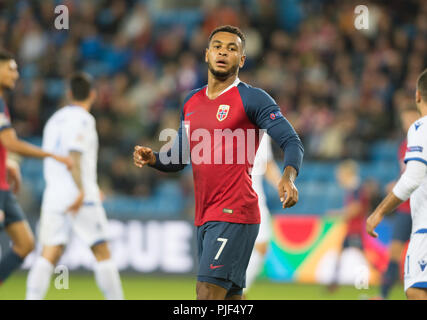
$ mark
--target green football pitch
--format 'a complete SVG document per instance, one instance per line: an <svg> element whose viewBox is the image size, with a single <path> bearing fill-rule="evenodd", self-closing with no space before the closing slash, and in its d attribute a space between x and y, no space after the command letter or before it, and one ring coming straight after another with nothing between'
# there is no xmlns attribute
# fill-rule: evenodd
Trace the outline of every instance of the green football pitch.
<svg viewBox="0 0 427 320"><path fill-rule="evenodd" d="M374 298L378 293L378 287L370 287L369 289L359 290L352 286L341 286L333 293L328 292L325 286L318 285L277 283L265 280L259 280L253 286L246 298L256 300L362 300ZM181 276L153 276L123 273L121 276L125 298L135 300L190 300L195 299L195 277ZM46 299L51 300L93 300L104 299L95 282L93 275L89 273L70 273L68 285L68 289L56 289L53 278ZM20 300L25 298L26 272L17 272L0 287L0 300ZM396 285L391 293L390 299L397 300L405 299L402 285Z"/></svg>

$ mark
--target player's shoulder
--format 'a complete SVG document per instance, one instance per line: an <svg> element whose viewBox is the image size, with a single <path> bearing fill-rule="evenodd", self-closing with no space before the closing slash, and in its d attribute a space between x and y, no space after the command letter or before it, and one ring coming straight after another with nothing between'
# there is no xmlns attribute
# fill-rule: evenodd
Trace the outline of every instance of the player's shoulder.
<svg viewBox="0 0 427 320"><path fill-rule="evenodd" d="M192 90L187 94L186 95L184 99L183 104L184 105L194 96L199 93L201 93L203 89L205 89L207 85L205 85L203 86Z"/></svg>
<svg viewBox="0 0 427 320"><path fill-rule="evenodd" d="M425 136L425 134L427 131L426 126L427 128L427 116L425 116L415 121L410 127L408 131L408 137L413 136Z"/></svg>
<svg viewBox="0 0 427 320"><path fill-rule="evenodd" d="M88 112L82 108L74 106L64 106L56 111L49 119L46 125L56 123L60 123L65 128L75 128L83 125L84 126L88 125L93 126L95 123L95 118Z"/></svg>
<svg viewBox="0 0 427 320"><path fill-rule="evenodd" d="M70 116L70 120L77 121L75 122L83 123L87 122L90 123L94 123L95 119L93 115L89 112L82 108L77 106L67 106L65 107L64 108L64 113L66 113L68 117L69 116Z"/></svg>
<svg viewBox="0 0 427 320"><path fill-rule="evenodd" d="M267 106L276 105L276 103L272 97L264 90L260 88L252 86L246 83L241 81L237 86L244 105L251 106Z"/></svg>

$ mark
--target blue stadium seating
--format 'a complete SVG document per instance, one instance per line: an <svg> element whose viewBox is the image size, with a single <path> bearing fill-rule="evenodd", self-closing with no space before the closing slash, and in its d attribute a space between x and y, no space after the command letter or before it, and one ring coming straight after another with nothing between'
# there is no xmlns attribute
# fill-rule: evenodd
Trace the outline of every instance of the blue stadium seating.
<svg viewBox="0 0 427 320"><path fill-rule="evenodd" d="M269 208L273 214L316 214L321 215L332 209L340 208L343 204L344 191L337 184L335 173L337 162L323 162L305 161L297 181L300 201L294 207L283 210L275 187L264 181L264 187ZM168 218L178 217L183 214L189 199L184 198L179 181L171 179L161 182L155 189L152 196L148 198L138 198L121 195L110 197L104 203L108 216L125 217L134 217L143 216L147 217ZM396 158L397 144L387 141L374 144L371 148L370 161L366 162L359 162L360 174L363 181L370 178L377 180L382 188L389 182L397 178L399 174L399 167ZM30 183L36 199L41 199L44 186L42 167L42 160L26 158L21 162L22 177ZM30 142L40 145L40 138L33 138Z"/></svg>

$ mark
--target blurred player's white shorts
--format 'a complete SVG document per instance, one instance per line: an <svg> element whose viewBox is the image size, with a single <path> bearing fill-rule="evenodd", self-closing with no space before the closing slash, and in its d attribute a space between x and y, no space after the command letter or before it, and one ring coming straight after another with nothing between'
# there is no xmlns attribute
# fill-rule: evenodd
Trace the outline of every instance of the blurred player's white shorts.
<svg viewBox="0 0 427 320"><path fill-rule="evenodd" d="M255 242L256 243L258 243L269 242L271 235L271 227L272 229L271 220L271 216L268 207L265 205L260 205L259 208L260 208L261 220L259 231L257 238Z"/></svg>
<svg viewBox="0 0 427 320"><path fill-rule="evenodd" d="M73 215L68 212L59 211L52 209L43 208L41 215L39 227L39 235L40 243L44 246L66 245L70 240L73 232L90 247L100 242L108 240L108 223L105 211L101 204L90 204L88 205L83 205L77 214Z"/></svg>
<svg viewBox="0 0 427 320"><path fill-rule="evenodd" d="M427 229L422 229L413 233L410 240L405 261L404 280L404 289L405 291L411 287L427 288ZM424 232L418 232L420 231L426 231Z"/></svg>

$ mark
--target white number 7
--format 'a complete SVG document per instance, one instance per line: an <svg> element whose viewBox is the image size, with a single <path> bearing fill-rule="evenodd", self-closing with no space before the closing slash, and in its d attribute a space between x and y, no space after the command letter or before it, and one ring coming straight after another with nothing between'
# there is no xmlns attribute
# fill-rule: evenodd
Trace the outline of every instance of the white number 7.
<svg viewBox="0 0 427 320"><path fill-rule="evenodd" d="M222 242L221 246L218 251L214 259L217 260L218 260L218 259L222 252L228 240L229 239L223 238L219 238L216 240Z"/></svg>

